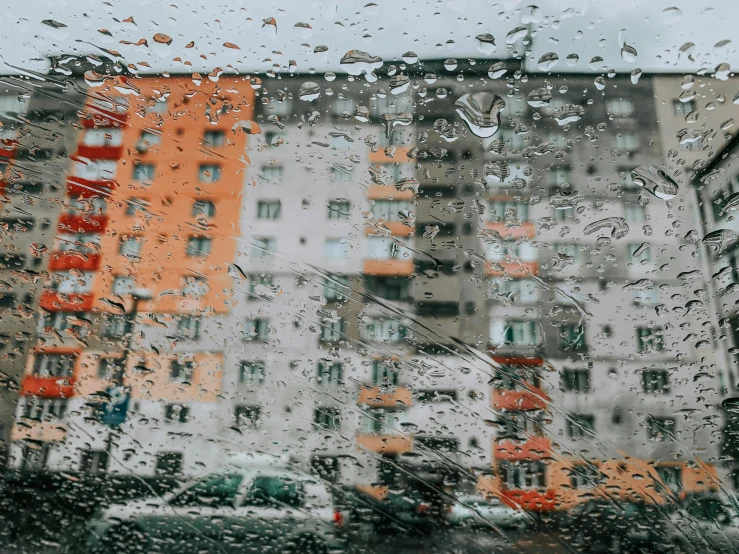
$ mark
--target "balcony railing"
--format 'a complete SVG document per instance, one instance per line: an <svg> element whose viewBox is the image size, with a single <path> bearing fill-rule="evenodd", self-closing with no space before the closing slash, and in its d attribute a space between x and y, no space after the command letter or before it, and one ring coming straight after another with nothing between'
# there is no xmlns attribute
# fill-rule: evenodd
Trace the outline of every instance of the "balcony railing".
<svg viewBox="0 0 739 554"><path fill-rule="evenodd" d="M412 396L409 390L405 387L401 386L395 387L391 390L384 392L380 390L380 387L360 387L358 403L362 404L366 404L373 407L397 407L410 406L412 402Z"/></svg>
<svg viewBox="0 0 739 554"><path fill-rule="evenodd" d="M359 433L356 438L358 446L363 449L374 453L391 455L392 454L402 454L412 450L412 440L408 437L400 435L377 435L373 434Z"/></svg>

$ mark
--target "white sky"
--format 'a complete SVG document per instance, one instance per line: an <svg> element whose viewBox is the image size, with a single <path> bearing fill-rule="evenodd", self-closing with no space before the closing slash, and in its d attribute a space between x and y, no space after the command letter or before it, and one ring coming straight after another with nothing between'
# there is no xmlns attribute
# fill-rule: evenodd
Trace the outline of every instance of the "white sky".
<svg viewBox="0 0 739 554"><path fill-rule="evenodd" d="M209 71L218 66L229 72L229 65L243 72L265 70L275 62L286 68L289 59L297 60L297 71L338 69L341 56L350 49L360 49L385 59L397 59L408 50L417 53L420 58L455 58L484 57L476 48L474 35L490 32L496 38L496 57L506 57L505 36L531 12L529 0L440 0L427 2L416 0L230 0L129 0L104 2L100 0L4 0L7 7L0 11L0 37L5 47L0 51L1 73L14 72L9 65L44 71L48 53L101 53L95 46L119 51L128 63L148 63L151 67L140 66L140 71ZM645 71L695 71L728 61L733 70L739 62L735 37L737 29L736 0L677 2L658 0L544 0L540 2L540 23L529 23L537 31L529 70L535 70L536 60L545 53L554 52L561 58L554 71L588 71L592 56L603 57L601 66L627 72L638 67ZM620 37L639 52L636 61L630 64L622 60ZM685 54L678 56L678 49L687 42L695 43L692 63ZM172 37L170 46L158 44L151 39L158 32ZM68 26L57 30L40 22L49 18ZM263 18L274 17L277 23L276 37L271 26L262 27ZM573 52L579 56L579 62L570 68L564 58ZM670 17L662 10L677 6L683 15ZM300 32L293 27L297 22L308 23L313 29ZM146 38L148 46L125 45L119 41L136 42ZM326 54L312 53L317 44L329 47ZM224 47L225 42L237 45L239 49ZM731 41L727 46L715 47L721 41ZM105 28L112 36L98 32ZM133 23L123 20L133 16Z"/></svg>

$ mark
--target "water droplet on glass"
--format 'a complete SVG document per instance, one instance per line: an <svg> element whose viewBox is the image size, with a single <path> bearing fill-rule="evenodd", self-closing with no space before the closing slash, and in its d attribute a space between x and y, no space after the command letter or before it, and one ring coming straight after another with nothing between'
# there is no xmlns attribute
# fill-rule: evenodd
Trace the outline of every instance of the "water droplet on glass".
<svg viewBox="0 0 739 554"><path fill-rule="evenodd" d="M716 67L715 71L715 75L714 75L716 79L724 81L728 80L731 71L730 64L726 63L721 63Z"/></svg>
<svg viewBox="0 0 739 554"><path fill-rule="evenodd" d="M567 55L566 60L567 65L572 66L573 66L579 61L579 57L576 53L572 53Z"/></svg>
<svg viewBox="0 0 739 554"><path fill-rule="evenodd" d="M539 70L544 71L549 71L558 63L559 59L558 55L552 51L541 56L538 61L537 66Z"/></svg>
<svg viewBox="0 0 739 554"><path fill-rule="evenodd" d="M432 84L436 82L437 78L436 74L430 73L426 73L424 77L424 81L428 84Z"/></svg>
<svg viewBox="0 0 739 554"><path fill-rule="evenodd" d="M721 123L720 128L723 130L727 130L731 128L735 123L735 120L731 118Z"/></svg>
<svg viewBox="0 0 739 554"><path fill-rule="evenodd" d="M600 69L603 63L603 58L599 56L592 57L589 63L589 68L592 70Z"/></svg>
<svg viewBox="0 0 739 554"><path fill-rule="evenodd" d="M505 106L505 101L499 96L489 92L477 92L463 95L455 103L455 108L457 112L467 125L472 133L481 138L487 138L492 136L499 130L501 113Z"/></svg>
<svg viewBox="0 0 739 554"><path fill-rule="evenodd" d="M433 129L447 142L452 142L458 139L459 137L457 130L450 122L442 118L440 118L435 121L433 125Z"/></svg>
<svg viewBox="0 0 739 554"><path fill-rule="evenodd" d="M492 64L488 70L488 74L489 78L493 79L497 79L503 76L506 72L507 68L504 62L497 62Z"/></svg>
<svg viewBox="0 0 739 554"><path fill-rule="evenodd" d="M366 79L370 80L372 72L382 66L383 60L379 57L370 55L369 53L359 50L350 50L341 58L340 63L341 68L347 73L351 75L358 76L364 74Z"/></svg>
<svg viewBox="0 0 739 554"><path fill-rule="evenodd" d="M637 53L636 49L632 46L625 43L623 43L621 50L621 55L622 59L628 63L634 63L637 58Z"/></svg>
<svg viewBox="0 0 739 554"><path fill-rule="evenodd" d="M523 38L527 35L528 31L527 27L523 26L519 26L510 31L506 36L506 44L513 45L517 41Z"/></svg>
<svg viewBox="0 0 739 554"><path fill-rule="evenodd" d="M530 5L522 10L521 15L521 23L525 24L534 23L540 23L542 20L542 14L541 10L538 6Z"/></svg>
<svg viewBox="0 0 739 554"><path fill-rule="evenodd" d="M583 231L584 235L589 235L605 229L610 229L610 238L615 239L623 238L629 232L629 227L624 218L618 217L610 217L588 224Z"/></svg>
<svg viewBox="0 0 739 554"><path fill-rule="evenodd" d="M632 84L637 84L639 80L642 75L642 70L640 69L634 69L630 74Z"/></svg>
<svg viewBox="0 0 739 554"><path fill-rule="evenodd" d="M737 240L737 235L734 231L727 229L722 229L720 230L712 231L705 235L702 241L703 244L708 246L713 253L720 253L724 251L727 246L733 243Z"/></svg>
<svg viewBox="0 0 739 554"><path fill-rule="evenodd" d="M364 10L366 14L371 15L376 15L379 11L379 7L377 4L373 3L369 3L364 6Z"/></svg>
<svg viewBox="0 0 739 554"><path fill-rule="evenodd" d="M444 67L447 71L451 71L457 68L457 60L453 59L448 59L444 61Z"/></svg>
<svg viewBox="0 0 739 554"><path fill-rule="evenodd" d="M606 86L606 82L604 77L603 76L595 77L594 84L597 90L603 90Z"/></svg>
<svg viewBox="0 0 739 554"><path fill-rule="evenodd" d="M548 89L544 87L532 90L527 97L527 102L531 107L538 108L544 107L548 105L552 99L552 95Z"/></svg>
<svg viewBox="0 0 739 554"><path fill-rule="evenodd" d="M418 55L414 52L410 51L405 53L401 56L401 58L404 62L409 64L413 64L417 63L418 59Z"/></svg>
<svg viewBox="0 0 739 554"><path fill-rule="evenodd" d="M477 50L486 55L491 55L495 50L495 40L493 35L489 33L483 33L485 34L480 34L475 37L476 44Z"/></svg>
<svg viewBox="0 0 739 554"><path fill-rule="evenodd" d="M739 193L733 193L726 199L720 211L719 212L719 216L723 216L727 212L736 210L739 203Z"/></svg>
<svg viewBox="0 0 739 554"><path fill-rule="evenodd" d="M394 95L401 94L406 91L410 84L410 79L407 75L401 74L392 76L389 82L390 91Z"/></svg>
<svg viewBox="0 0 739 554"><path fill-rule="evenodd" d="M507 163L503 161L495 161L493 162L489 162L485 164L483 171L484 176L488 185L492 185L496 183L503 183L510 175L510 169Z"/></svg>
<svg viewBox="0 0 739 554"><path fill-rule="evenodd" d="M560 127L581 119L585 112L584 108L582 106L574 104L564 104L561 108L557 109L553 115L553 117Z"/></svg>
<svg viewBox="0 0 739 554"><path fill-rule="evenodd" d="M661 12L660 16L660 20L664 23L670 25L675 23L682 18L682 12L679 8L675 7L668 7Z"/></svg>
<svg viewBox="0 0 739 554"><path fill-rule="evenodd" d="M293 29L295 33L299 38L303 39L307 39L313 34L313 30L310 24L303 22L299 22L294 25Z"/></svg>
<svg viewBox="0 0 739 554"><path fill-rule="evenodd" d="M391 138L393 129L398 125L405 126L412 124L413 116L411 113L385 113L380 116L380 121L383 125L385 129L386 138Z"/></svg>
<svg viewBox="0 0 739 554"><path fill-rule="evenodd" d="M299 98L304 101L312 101L316 99L320 96L321 90L320 86L316 82L306 81L301 86L299 90Z"/></svg>
<svg viewBox="0 0 739 554"><path fill-rule="evenodd" d="M659 199L670 200L676 196L679 190L676 182L662 170L656 166L652 165L636 167L631 173L631 178L634 183L640 186Z"/></svg>

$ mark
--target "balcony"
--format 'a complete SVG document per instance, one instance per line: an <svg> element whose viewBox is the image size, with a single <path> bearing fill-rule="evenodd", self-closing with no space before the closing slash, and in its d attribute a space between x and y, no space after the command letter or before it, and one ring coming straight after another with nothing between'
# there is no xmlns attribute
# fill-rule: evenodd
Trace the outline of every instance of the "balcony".
<svg viewBox="0 0 739 554"><path fill-rule="evenodd" d="M58 271L71 269L75 269L93 271L99 268L101 260L101 254L86 254L74 251L56 251L51 254L49 265L49 271Z"/></svg>
<svg viewBox="0 0 739 554"><path fill-rule="evenodd" d="M26 375L23 379L21 386L21 394L24 396L37 396L43 398L68 398L74 396L74 378L70 377L43 377L32 375Z"/></svg>
<svg viewBox="0 0 739 554"><path fill-rule="evenodd" d="M493 389L492 406L494 410L525 411L546 409L547 405L550 400L543 390L526 384L529 390L509 390Z"/></svg>
<svg viewBox="0 0 739 554"><path fill-rule="evenodd" d="M83 197L98 196L107 196L108 191L112 191L119 186L114 180L91 180L80 177L70 176L67 179L67 193L71 196L79 196Z"/></svg>
<svg viewBox="0 0 739 554"><path fill-rule="evenodd" d="M496 262L486 261L486 272L488 276L499 276L508 275L512 277L523 278L533 275L538 275L539 271L539 266L538 262Z"/></svg>
<svg viewBox="0 0 739 554"><path fill-rule="evenodd" d="M556 495L554 489L547 489L544 491L536 490L514 489L502 489L499 494L502 501L507 504L515 508L521 508L530 511L551 511L556 509Z"/></svg>
<svg viewBox="0 0 739 554"><path fill-rule="evenodd" d="M412 397L410 392L406 387L398 386L391 391L385 392L381 392L379 387L360 387L358 403L374 407L406 407L411 405L412 401Z"/></svg>
<svg viewBox="0 0 739 554"><path fill-rule="evenodd" d="M392 236L408 236L413 235L415 231L414 227L410 227L398 221L382 221L377 224L377 227L383 227L389 230ZM379 235L377 229L371 225L368 224L365 229L366 234L370 236Z"/></svg>
<svg viewBox="0 0 739 554"><path fill-rule="evenodd" d="M378 199L407 200L415 199L415 193L411 190L398 191L394 185L381 185L373 184L369 187L367 195L369 199L377 200Z"/></svg>
<svg viewBox="0 0 739 554"><path fill-rule="evenodd" d="M412 260L386 259L388 260L373 260L369 259L364 261L364 265L363 270L364 274L370 275L389 276L410 275L414 273L414 265Z"/></svg>
<svg viewBox="0 0 739 554"><path fill-rule="evenodd" d="M356 438L358 446L363 449L374 453L391 455L392 454L401 454L406 453L412 450L412 439L404 436L396 435L376 435L359 433Z"/></svg>
<svg viewBox="0 0 739 554"><path fill-rule="evenodd" d="M49 422L43 422L27 419L23 419L15 423L11 431L11 441L21 441L56 442L63 442L66 438L68 428L66 425Z"/></svg>
<svg viewBox="0 0 739 554"><path fill-rule="evenodd" d="M506 226L505 222L486 222L486 229L496 231L503 239L517 239L521 237L534 238L536 234L535 224L532 222L524 222L519 226L514 227Z"/></svg>
<svg viewBox="0 0 739 554"><path fill-rule="evenodd" d="M537 460L550 457L552 447L550 439L542 437L530 437L523 440L504 438L497 439L494 443L494 458L500 460Z"/></svg>
<svg viewBox="0 0 739 554"><path fill-rule="evenodd" d="M411 150L411 147L405 146L395 146L394 149L393 157L388 156L386 153L386 147L378 147L376 152L369 151L369 164L387 164L397 162L403 163L404 162L408 163L412 161L411 159L407 157L407 153ZM391 149L394 147L388 147Z"/></svg>
<svg viewBox="0 0 739 554"><path fill-rule="evenodd" d="M93 215L71 214L67 213L60 216L57 230L60 233L103 233L106 228L108 220L107 216L99 215Z"/></svg>
<svg viewBox="0 0 739 554"><path fill-rule="evenodd" d="M64 294L48 291L44 291L40 300L40 306L44 309L51 312L62 311L73 311L77 312L92 311L94 295L90 293L74 293Z"/></svg>
<svg viewBox="0 0 739 554"><path fill-rule="evenodd" d="M84 144L79 144L78 146L76 155L82 157L92 160L99 159L107 159L116 160L122 157L123 151L123 145L113 146L110 145L106 146L92 146Z"/></svg>

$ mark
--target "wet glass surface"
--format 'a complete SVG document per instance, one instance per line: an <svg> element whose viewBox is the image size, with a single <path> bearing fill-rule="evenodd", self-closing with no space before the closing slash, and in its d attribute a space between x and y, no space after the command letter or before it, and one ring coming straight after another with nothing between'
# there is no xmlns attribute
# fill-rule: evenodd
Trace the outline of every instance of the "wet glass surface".
<svg viewBox="0 0 739 554"><path fill-rule="evenodd" d="M738 147L739 84L732 69L737 60L731 4L560 3L535 5L454 0L423 3L299 2L208 4L149 2L68 3L31 1L2 10L4 50L0 86L0 552L458 553L739 552L739 390Z"/></svg>

